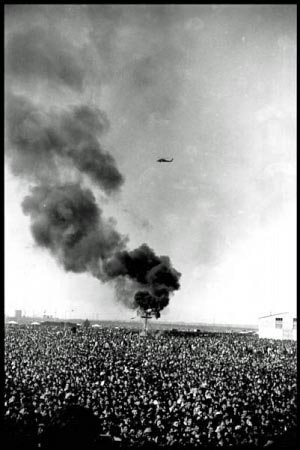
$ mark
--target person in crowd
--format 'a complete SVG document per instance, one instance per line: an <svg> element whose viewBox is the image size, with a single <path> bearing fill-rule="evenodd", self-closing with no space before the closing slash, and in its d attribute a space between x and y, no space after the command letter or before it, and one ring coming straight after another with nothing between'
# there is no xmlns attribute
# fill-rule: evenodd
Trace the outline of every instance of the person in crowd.
<svg viewBox="0 0 300 450"><path fill-rule="evenodd" d="M69 408L89 411L95 419L91 435L106 436L120 445L136 447L153 444L158 447L181 445L190 447L251 445L259 447L279 438L296 427L297 382L296 342L258 339L257 337L233 334L209 334L205 336L165 335L142 337L137 333L122 328L82 329L76 333L69 331L59 334L52 327L10 328L5 331L5 420L6 430L14 429L29 436L32 443L31 448L47 448L47 438L58 414ZM64 431L60 430L56 436L65 437Z"/></svg>

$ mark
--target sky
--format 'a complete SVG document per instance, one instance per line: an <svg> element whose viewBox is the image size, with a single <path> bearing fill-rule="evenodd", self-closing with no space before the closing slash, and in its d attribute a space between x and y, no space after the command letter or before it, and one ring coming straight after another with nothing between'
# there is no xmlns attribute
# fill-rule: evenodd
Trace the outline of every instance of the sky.
<svg viewBox="0 0 300 450"><path fill-rule="evenodd" d="M12 314L19 308L28 315L45 313L69 318L130 319L137 314L121 300L115 285L86 264L87 269L72 269L56 245L48 248L33 232L46 218L21 206L34 187L51 184L75 183L92 192L108 230L115 229L129 252L145 243L159 256L168 256L174 269L180 273L180 289L171 291L169 304L161 311L161 321L255 324L258 317L271 313L296 310L296 5L5 5L5 109L6 113L5 172L5 313ZM162 157L175 158L171 164L155 162Z"/></svg>

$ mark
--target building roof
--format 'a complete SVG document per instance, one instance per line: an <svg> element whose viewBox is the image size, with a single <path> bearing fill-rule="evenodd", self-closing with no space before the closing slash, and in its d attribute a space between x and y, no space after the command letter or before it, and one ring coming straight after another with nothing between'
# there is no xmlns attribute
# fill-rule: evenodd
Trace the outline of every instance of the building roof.
<svg viewBox="0 0 300 450"><path fill-rule="evenodd" d="M280 313L271 314L264 316L262 316L257 319L260 319L270 317L283 315L290 314L292 313L288 312L282 312Z"/></svg>

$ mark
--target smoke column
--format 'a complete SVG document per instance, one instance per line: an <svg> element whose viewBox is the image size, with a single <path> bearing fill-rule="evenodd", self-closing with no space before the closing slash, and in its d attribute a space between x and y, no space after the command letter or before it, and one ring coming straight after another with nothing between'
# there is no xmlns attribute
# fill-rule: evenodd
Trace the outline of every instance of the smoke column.
<svg viewBox="0 0 300 450"><path fill-rule="evenodd" d="M180 274L172 266L170 260L167 256L158 256L145 244L132 251L126 250L127 237L119 234L115 229L113 219L105 220L102 216L102 210L97 206L93 193L88 189L84 189L78 184L68 184L58 186L40 185L33 188L30 195L25 198L22 204L23 212L31 217L31 230L36 243L42 247L47 248L65 270L77 273L87 272L104 282L111 281L116 285L119 299L129 307L145 310L151 308L158 318L160 312L169 302L170 294L180 287L179 282Z"/></svg>
<svg viewBox="0 0 300 450"><path fill-rule="evenodd" d="M55 258L64 270L79 273L86 272L104 282L112 282L115 286L118 300L128 307L143 310L152 309L156 317L160 317L160 311L168 305L171 294L180 287L179 283L180 273L175 270L167 256L158 256L146 243L131 251L127 250L128 237L120 234L115 228L116 222L112 219L105 219L92 191L82 187L81 178L84 176L90 179L95 187L99 188L108 196L120 190L125 178L119 171L113 156L104 149L99 140L109 128L109 122L105 113L96 107L84 104L57 110L39 106L27 98L9 93L6 99L6 132L7 138L6 153L13 173L35 184L22 203L23 212L30 217L32 234L37 245L48 250ZM66 183L64 176L74 172L79 181Z"/></svg>
<svg viewBox="0 0 300 450"><path fill-rule="evenodd" d="M83 272L89 272L100 279L104 279L101 269L101 260L104 260L118 249L124 248L126 240L114 229L114 225L111 220L105 220L102 216L102 212L97 205L93 193L88 189L82 189L79 184L68 184L58 186L40 185L33 188L30 195L25 198L22 204L24 213L30 215L32 224L31 230L36 243L40 246L48 249L58 260L60 264L65 270L78 273Z"/></svg>
<svg viewBox="0 0 300 450"><path fill-rule="evenodd" d="M153 309L159 318L159 313L169 302L169 297L172 292L179 289L179 283L180 273L175 270L172 266L170 260L167 256L162 256L158 257L145 243L138 248L130 252L126 251L121 251L117 252L105 263L104 268L106 273L110 278L125 277L135 281L142 289L136 292L134 299L134 306L138 307L144 310Z"/></svg>

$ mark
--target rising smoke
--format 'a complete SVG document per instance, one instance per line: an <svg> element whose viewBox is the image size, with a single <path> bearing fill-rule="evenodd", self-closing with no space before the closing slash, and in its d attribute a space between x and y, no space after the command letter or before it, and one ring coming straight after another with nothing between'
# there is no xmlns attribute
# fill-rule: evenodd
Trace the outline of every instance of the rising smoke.
<svg viewBox="0 0 300 450"><path fill-rule="evenodd" d="M83 90L84 72L83 64L75 57L76 49L68 40L63 38L57 33L53 33L49 32L44 28L37 26L32 28L15 32L8 41L6 49L6 69L10 74L23 82L43 81L51 85L56 89L60 86L68 88L75 92Z"/></svg>
<svg viewBox="0 0 300 450"><path fill-rule="evenodd" d="M105 113L95 107L87 105L74 106L64 111L43 111L29 100L19 96L9 95L7 99L7 135L10 142L8 156L11 161L11 167L14 174L24 176L37 181L44 181L53 182L54 176L58 179L62 168L66 167L86 175L107 193L117 190L123 182L123 177L118 170L114 159L111 154L104 150L99 142L99 138L109 127L109 123Z"/></svg>
<svg viewBox="0 0 300 450"><path fill-rule="evenodd" d="M60 186L54 186L40 185L33 188L30 195L23 200L22 207L25 214L30 215L32 224L31 229L36 243L40 246L46 248L55 256L66 271L78 272L89 272L100 279L104 279L101 269L101 262L111 255L117 250L125 247L126 239L115 230L113 222L102 217L102 212L97 205L93 193L88 189L82 189L79 184L68 184Z"/></svg>
<svg viewBox="0 0 300 450"><path fill-rule="evenodd" d="M158 256L146 243L134 250L127 249L129 238L117 232L115 219L104 219L102 210L98 205L91 189L99 188L108 196L119 191L124 181L113 157L103 146L100 140L109 128L109 122L105 113L96 106L84 103L57 108L35 103L25 95L16 94L10 83L6 99L6 154L13 174L35 184L22 202L23 213L30 217L32 234L36 244L50 252L64 270L76 273L88 273L102 281L112 283L115 287L117 299L129 308L145 310L151 308L158 318L162 309L169 303L170 295L179 288L180 273L175 270L167 256ZM56 40L61 38L43 32L42 28L35 28L28 31L13 33L7 43L6 73L19 82L23 80L45 80L58 88L65 86L78 93L82 90L85 73L81 64L73 58L74 48L70 43ZM89 189L83 187L84 176L91 181L93 188ZM65 181L68 173L76 174L76 182Z"/></svg>
<svg viewBox="0 0 300 450"><path fill-rule="evenodd" d="M152 249L147 246L147 244L143 244L138 248L130 252L126 250L117 252L105 262L104 269L109 278L125 277L135 281L144 290L136 292L134 300L134 305L144 309L150 308L158 314L169 302L169 297L172 292L179 289L179 283L180 273L175 270L172 266L170 260L167 256L157 256Z"/></svg>
<svg viewBox="0 0 300 450"><path fill-rule="evenodd" d="M161 310L168 305L170 294L174 291L179 289L179 282L180 274L172 266L169 258L165 256L157 256L151 248L145 244L132 251L125 250L128 238L119 234L115 228L113 219L105 220L102 216L102 211L97 205L93 193L88 189L84 189L78 184L68 184L60 186L38 185L33 188L30 195L26 196L22 204L23 212L31 217L31 230L36 243L41 247L47 248L65 270L77 273L87 272L104 282L111 281L115 285L119 300L129 307L134 308L146 309L151 308L158 318Z"/></svg>

